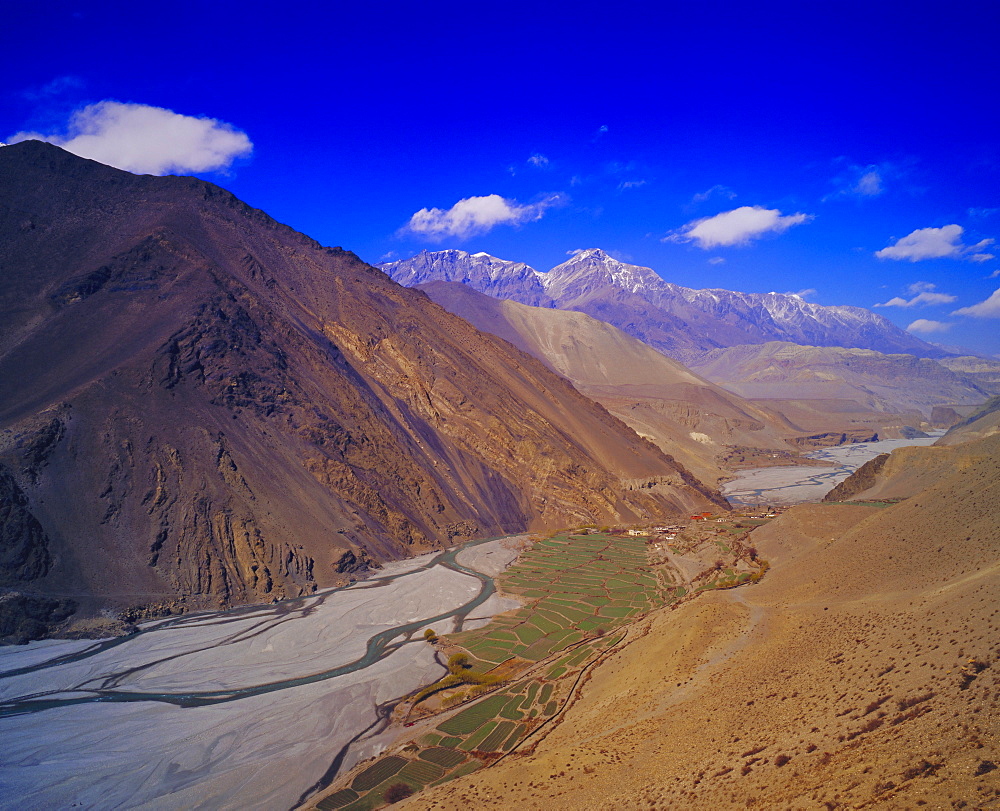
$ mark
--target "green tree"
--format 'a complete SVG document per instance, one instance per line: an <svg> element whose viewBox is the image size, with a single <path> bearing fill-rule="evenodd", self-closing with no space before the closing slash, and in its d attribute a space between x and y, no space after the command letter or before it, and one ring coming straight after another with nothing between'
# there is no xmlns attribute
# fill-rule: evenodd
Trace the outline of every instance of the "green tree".
<svg viewBox="0 0 1000 811"><path fill-rule="evenodd" d="M456 653L449 657L448 664L449 670L452 672L456 672L463 669L467 669L471 666L469 656L464 653Z"/></svg>

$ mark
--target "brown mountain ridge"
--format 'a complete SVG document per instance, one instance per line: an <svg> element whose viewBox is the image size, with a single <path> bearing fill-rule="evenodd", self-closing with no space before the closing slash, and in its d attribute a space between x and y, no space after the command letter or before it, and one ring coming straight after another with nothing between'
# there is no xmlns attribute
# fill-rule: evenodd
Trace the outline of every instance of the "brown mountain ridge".
<svg viewBox="0 0 1000 811"><path fill-rule="evenodd" d="M0 585L71 597L89 605L224 605L300 594L342 581L349 572L467 538L577 522L638 520L725 502L677 463L529 356L476 329L339 248L325 248L207 182L191 178L136 176L81 159L45 143L26 142L0 149L0 289Z"/></svg>

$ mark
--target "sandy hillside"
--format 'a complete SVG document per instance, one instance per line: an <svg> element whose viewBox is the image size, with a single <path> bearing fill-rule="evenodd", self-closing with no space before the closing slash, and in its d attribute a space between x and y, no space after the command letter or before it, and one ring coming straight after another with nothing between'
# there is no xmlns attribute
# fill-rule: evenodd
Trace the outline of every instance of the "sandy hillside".
<svg viewBox="0 0 1000 811"><path fill-rule="evenodd" d="M529 306L514 301L494 299L460 283L435 281L419 287L437 303L484 331L502 337L572 382L576 388L669 454L702 480L715 484L729 469L726 458L760 450L763 464L770 455L764 451L781 451L786 458L795 445L786 440L806 432L763 407L752 404L690 371L687 367L613 326L581 312ZM839 427L843 421L834 418L824 423L823 430Z"/></svg>
<svg viewBox="0 0 1000 811"><path fill-rule="evenodd" d="M761 585L707 595L676 610L649 617L633 643L593 671L577 702L532 755L507 758L487 770L418 796L406 808L618 809L623 808L992 808L1000 804L1000 575L998 517L1000 513L1000 438L989 439L920 494L891 507L836 504L799 506L757 532L757 547L773 566Z"/></svg>

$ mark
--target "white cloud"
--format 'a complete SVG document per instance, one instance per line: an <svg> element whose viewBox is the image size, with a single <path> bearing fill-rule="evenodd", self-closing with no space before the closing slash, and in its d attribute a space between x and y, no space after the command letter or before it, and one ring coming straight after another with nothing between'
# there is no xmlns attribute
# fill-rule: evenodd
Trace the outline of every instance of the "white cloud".
<svg viewBox="0 0 1000 811"><path fill-rule="evenodd" d="M815 294L818 291L814 288L808 288L795 292L790 292L786 294L803 300L810 296Z"/></svg>
<svg viewBox="0 0 1000 811"><path fill-rule="evenodd" d="M623 190L643 187L647 182L644 178L639 180L633 180L623 181L619 184L618 189Z"/></svg>
<svg viewBox="0 0 1000 811"><path fill-rule="evenodd" d="M703 192L693 195L692 202L697 203L704 202L715 196L723 197L727 199L733 199L738 195L731 189L721 184L717 184Z"/></svg>
<svg viewBox="0 0 1000 811"><path fill-rule="evenodd" d="M929 334L934 333L947 332L952 326L952 324L933 320L921 319L917 319L906 328L908 332Z"/></svg>
<svg viewBox="0 0 1000 811"><path fill-rule="evenodd" d="M912 294L912 298L906 299L896 296L886 302L873 305L877 307L898 307L907 308L917 306L925 306L947 304L952 303L958 299L953 295L935 292L937 286L931 282L919 281L908 285L908 292Z"/></svg>
<svg viewBox="0 0 1000 811"><path fill-rule="evenodd" d="M851 190L855 193L862 196L877 196L884 191L881 174L875 169L871 169L863 173Z"/></svg>
<svg viewBox="0 0 1000 811"><path fill-rule="evenodd" d="M665 237L663 241L692 241L705 250L720 246L745 245L769 233L779 234L796 225L809 221L812 215L800 213L784 216L778 209L766 209L760 206L745 206L715 215L690 222L677 231Z"/></svg>
<svg viewBox="0 0 1000 811"><path fill-rule="evenodd" d="M484 233L501 224L515 225L540 219L547 209L565 202L562 195L554 194L536 203L523 205L495 194L466 198L459 201L447 210L436 208L424 208L413 214L403 230L437 240L452 237L464 238Z"/></svg>
<svg viewBox="0 0 1000 811"><path fill-rule="evenodd" d="M821 198L823 202L847 197L858 198L867 198L879 196L885 192L885 179L889 176L894 176L898 174L898 169L889 163L861 165L848 163L846 157L837 158L835 162L841 167L840 173L830 181L837 189Z"/></svg>
<svg viewBox="0 0 1000 811"><path fill-rule="evenodd" d="M953 311L951 315L961 315L982 318L1000 318L1000 289L997 289L990 297L983 301L974 305Z"/></svg>
<svg viewBox="0 0 1000 811"><path fill-rule="evenodd" d="M567 251L566 250L566 255L573 256L574 256L585 251L587 249L572 249Z"/></svg>
<svg viewBox="0 0 1000 811"><path fill-rule="evenodd" d="M926 259L947 257L956 258L965 258L979 262L995 258L990 254L980 252L983 248L993 243L993 239L985 239L971 246L964 245L961 240L964 229L955 223L938 228L929 228L917 229L889 246L876 252L875 256L881 259L907 260L914 262Z"/></svg>
<svg viewBox="0 0 1000 811"><path fill-rule="evenodd" d="M985 278L991 279L1000 277L1000 269L996 269L998 270L994 270L988 277Z"/></svg>
<svg viewBox="0 0 1000 811"><path fill-rule="evenodd" d="M713 257L708 259L708 263L712 265L718 265L724 263L725 259L722 257Z"/></svg>
<svg viewBox="0 0 1000 811"><path fill-rule="evenodd" d="M132 172L160 175L175 173L218 171L228 169L235 159L249 155L254 147L247 135L228 124L215 119L182 115L167 109L147 105L106 100L85 107L72 114L65 134L17 133L9 139L12 143L32 139L53 143L79 156Z"/></svg>
<svg viewBox="0 0 1000 811"><path fill-rule="evenodd" d="M527 162L533 166L541 168L544 168L548 166L550 162L547 157L539 153L535 153L528 158Z"/></svg>

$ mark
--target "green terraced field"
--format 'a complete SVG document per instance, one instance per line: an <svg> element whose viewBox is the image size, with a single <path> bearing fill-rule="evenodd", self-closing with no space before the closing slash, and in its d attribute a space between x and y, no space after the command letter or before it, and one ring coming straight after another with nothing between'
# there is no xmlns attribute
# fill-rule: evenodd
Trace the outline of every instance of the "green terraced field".
<svg viewBox="0 0 1000 811"><path fill-rule="evenodd" d="M466 709L439 725L438 729L442 732L454 735L463 735L473 732L484 724L487 720L496 716L508 702L509 697L502 694L494 694L482 701Z"/></svg>
<svg viewBox="0 0 1000 811"><path fill-rule="evenodd" d="M316 805L323 811L365 811L382 807L387 788L398 781L418 790L470 773L484 765L471 752L495 753L492 758L507 753L556 714L567 701L580 672L623 636L615 631L645 613L705 589L741 583L751 578L751 572L739 571L731 563L717 579L692 586L660 586L647 561L647 547L642 539L600 534L575 535L563 534L539 542L521 555L516 565L497 578L498 590L521 598L526 605L493 621L484 628L446 636L446 641L469 652L475 673L483 673L501 663L514 659L514 674L533 664L554 657L543 673L536 672L461 709L445 719L400 754L386 754Z"/></svg>
<svg viewBox="0 0 1000 811"><path fill-rule="evenodd" d="M353 780L351 788L358 792L366 791L376 786L388 778L397 774L407 762L404 758L397 756L390 756L379 760L363 771Z"/></svg>
<svg viewBox="0 0 1000 811"><path fill-rule="evenodd" d="M438 747L425 750L419 753L419 758L441 766L447 768L451 768L464 761L464 756L460 753L451 748L442 748Z"/></svg>
<svg viewBox="0 0 1000 811"><path fill-rule="evenodd" d="M482 742L490 735L497 725L497 721L489 721L482 726L477 732L465 740L458 748L467 751L471 751L480 748Z"/></svg>
<svg viewBox="0 0 1000 811"><path fill-rule="evenodd" d="M351 789L347 788L336 792L328 796L319 802L316 807L321 811L334 811L348 805L359 798L359 794Z"/></svg>
<svg viewBox="0 0 1000 811"><path fill-rule="evenodd" d="M541 541L521 556L518 565L497 579L499 588L529 601L526 606L505 618L501 629L495 626L448 636L449 641L467 649L476 658L489 663L498 663L515 656L536 662L583 638L583 634L601 628L608 632L637 614L663 604L668 599L661 593L654 575L647 570L645 543L638 539L605 535L563 536Z"/></svg>
<svg viewBox="0 0 1000 811"><path fill-rule="evenodd" d="M399 773L400 780L407 782L415 782L421 785L426 785L443 776L445 772L444 768L438 765L420 760L410 761Z"/></svg>
<svg viewBox="0 0 1000 811"><path fill-rule="evenodd" d="M507 739L516 726L513 721L503 721L496 726L493 730L482 742L477 748L484 752L488 752L498 750Z"/></svg>

